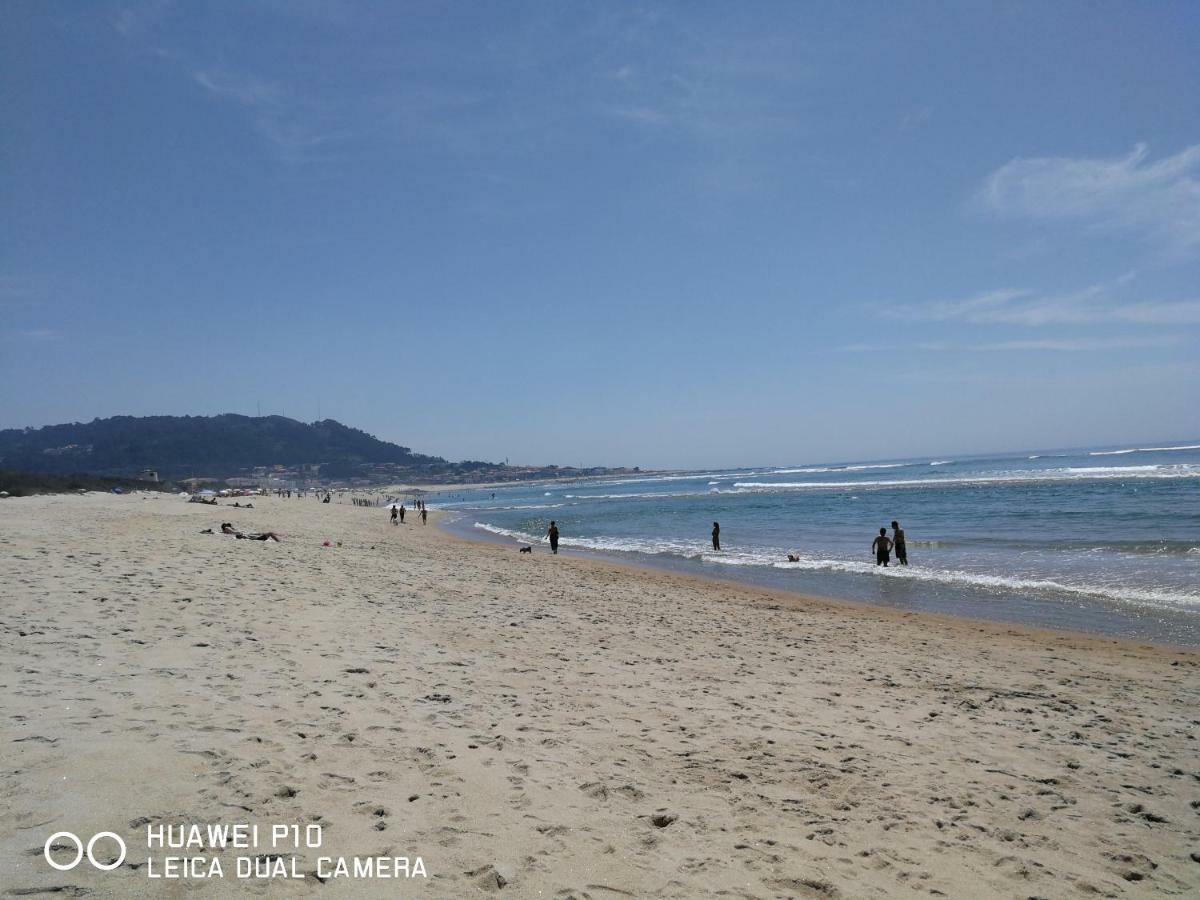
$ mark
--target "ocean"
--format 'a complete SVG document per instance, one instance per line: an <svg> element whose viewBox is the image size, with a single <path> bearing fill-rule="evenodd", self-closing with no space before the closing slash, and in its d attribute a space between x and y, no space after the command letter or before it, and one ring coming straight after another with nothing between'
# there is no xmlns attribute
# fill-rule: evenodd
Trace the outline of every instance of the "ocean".
<svg viewBox="0 0 1200 900"><path fill-rule="evenodd" d="M1200 646L1200 440L1158 445L974 456L755 467L510 486L476 491L448 490L432 497L429 505L453 512L448 527L472 536L541 544L551 518L559 523L562 549L774 588L889 606L1135 638L1186 646ZM910 566L876 567L870 548L874 535L897 519L906 533ZM711 550L712 522L720 521L722 551Z"/></svg>

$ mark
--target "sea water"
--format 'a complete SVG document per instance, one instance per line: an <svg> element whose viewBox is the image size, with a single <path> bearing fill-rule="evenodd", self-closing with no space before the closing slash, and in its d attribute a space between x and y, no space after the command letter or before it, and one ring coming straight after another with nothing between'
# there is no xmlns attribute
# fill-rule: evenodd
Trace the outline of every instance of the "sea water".
<svg viewBox="0 0 1200 900"><path fill-rule="evenodd" d="M1193 646L1200 646L1200 439L1149 446L843 463L807 463L791 466L670 473L510 486L482 491L444 491L430 504L455 512L450 527L526 543L541 543L551 518L559 524L562 548L799 592L908 608L1133 637ZM906 532L909 566L876 567L870 542L896 519ZM720 521L722 551L711 550L712 522Z"/></svg>

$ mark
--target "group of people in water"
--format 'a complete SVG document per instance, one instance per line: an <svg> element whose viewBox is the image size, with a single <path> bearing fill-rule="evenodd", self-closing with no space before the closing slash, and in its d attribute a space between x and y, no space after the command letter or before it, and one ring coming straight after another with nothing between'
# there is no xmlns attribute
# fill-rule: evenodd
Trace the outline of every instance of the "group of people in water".
<svg viewBox="0 0 1200 900"><path fill-rule="evenodd" d="M905 534L897 521L892 521L893 537L888 538L886 527L881 527L878 534L872 542L871 548L876 558L876 565L888 567L890 559L890 554L894 551L898 565L908 566L906 547Z"/></svg>
<svg viewBox="0 0 1200 900"><path fill-rule="evenodd" d="M905 533L897 521L892 521L893 536L889 539L886 528L880 528L877 536L870 547L876 558L876 565L888 567L893 551L898 564L908 566ZM558 554L559 532L556 522L552 520L546 533L553 553ZM712 547L714 551L721 551L720 538L721 529L719 522L713 521L711 535ZM788 561L797 562L801 559L798 554L788 554Z"/></svg>

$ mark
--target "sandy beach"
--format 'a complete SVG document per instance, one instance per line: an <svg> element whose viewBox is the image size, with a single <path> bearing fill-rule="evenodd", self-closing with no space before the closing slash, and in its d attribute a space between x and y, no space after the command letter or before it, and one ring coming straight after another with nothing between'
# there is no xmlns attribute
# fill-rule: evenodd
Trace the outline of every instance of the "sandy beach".
<svg viewBox="0 0 1200 900"><path fill-rule="evenodd" d="M3 729L0 735L0 884L7 895L116 897L209 895L615 898L624 897L1119 897L1200 896L1200 655L1127 642L876 609L609 565L600 561L458 540L429 523L390 527L386 512L339 503L254 497L254 510L189 504L171 495L92 495L0 501ZM196 823L320 826L320 847L178 851L147 849L147 828ZM61 830L83 837L115 831L129 847L125 861L108 873L88 863L57 872L43 858L44 841ZM420 858L428 876L394 879L337 877L326 858ZM158 878L171 854L224 861L222 878ZM276 855L289 871L274 878L236 878L234 857ZM199 533L222 523L282 535L278 545Z"/></svg>

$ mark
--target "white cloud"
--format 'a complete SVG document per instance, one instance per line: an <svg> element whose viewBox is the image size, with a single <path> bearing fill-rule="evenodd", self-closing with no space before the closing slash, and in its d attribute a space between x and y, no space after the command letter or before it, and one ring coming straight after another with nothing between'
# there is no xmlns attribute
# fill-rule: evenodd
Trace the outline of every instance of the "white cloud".
<svg viewBox="0 0 1200 900"><path fill-rule="evenodd" d="M192 74L195 82L219 97L232 100L243 105L256 107L278 105L280 98L280 90L277 85L254 77L217 68L197 71Z"/></svg>
<svg viewBox="0 0 1200 900"><path fill-rule="evenodd" d="M1090 352L1129 349L1141 349L1177 346L1183 341L1179 336L1154 336L1149 337L1094 338L1065 337L993 342L958 342L952 341L924 342L913 345L851 344L835 348L837 352L865 353L892 353L908 351L935 352Z"/></svg>
<svg viewBox="0 0 1200 900"><path fill-rule="evenodd" d="M61 337L61 333L54 329L46 328L29 328L7 332L0 334L0 340L9 343L37 343L55 341Z"/></svg>
<svg viewBox="0 0 1200 900"><path fill-rule="evenodd" d="M902 114L900 121L900 126L902 131L913 131L928 125L932 118L933 114L932 108L928 106L923 106L908 110Z"/></svg>
<svg viewBox="0 0 1200 900"><path fill-rule="evenodd" d="M1111 282L1098 284L1067 294L1047 295L1021 289L994 290L961 300L924 304L898 311L889 307L889 314L942 321L960 321L975 324L998 324L1034 327L1067 324L1129 323L1153 325L1200 325L1200 301L1130 301L1116 297L1117 290L1132 282L1134 276L1130 274Z"/></svg>
<svg viewBox="0 0 1200 900"><path fill-rule="evenodd" d="M1008 341L976 345L973 349L988 351L1031 351L1082 352L1127 349L1140 349L1173 346L1179 344L1179 338L1168 336L1158 337L1096 339L1092 338L1067 338L1020 340Z"/></svg>
<svg viewBox="0 0 1200 900"><path fill-rule="evenodd" d="M1078 221L1092 228L1136 234L1151 242L1177 252L1189 253L1200 251L1200 184L1194 176L1200 168L1200 144L1190 146L1175 155L1150 162L1147 145L1138 143L1130 154L1115 159L1052 157L1013 160L989 175L976 196L984 208L998 215L1046 220Z"/></svg>
<svg viewBox="0 0 1200 900"><path fill-rule="evenodd" d="M193 70L191 79L215 97L243 107L256 132L269 143L282 160L289 162L301 162L311 159L318 148L347 139L352 132L337 125L336 118L323 114L320 103L310 98L303 98L279 82L268 81L247 73L220 67Z"/></svg>

